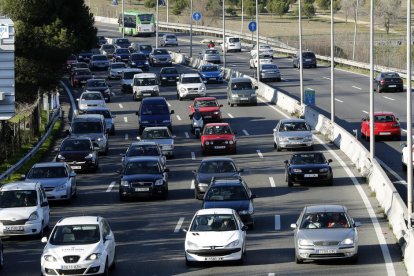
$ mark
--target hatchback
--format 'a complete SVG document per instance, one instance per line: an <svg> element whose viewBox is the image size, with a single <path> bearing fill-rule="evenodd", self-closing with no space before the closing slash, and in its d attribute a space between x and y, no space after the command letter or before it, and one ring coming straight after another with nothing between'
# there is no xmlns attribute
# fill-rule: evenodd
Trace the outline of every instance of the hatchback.
<svg viewBox="0 0 414 276"><path fill-rule="evenodd" d="M375 137L382 138L389 138L397 141L401 140L401 127L397 118L394 113L390 112L374 112L374 133ZM367 140L369 140L370 134L370 125L369 116L367 116L361 120L361 136Z"/></svg>

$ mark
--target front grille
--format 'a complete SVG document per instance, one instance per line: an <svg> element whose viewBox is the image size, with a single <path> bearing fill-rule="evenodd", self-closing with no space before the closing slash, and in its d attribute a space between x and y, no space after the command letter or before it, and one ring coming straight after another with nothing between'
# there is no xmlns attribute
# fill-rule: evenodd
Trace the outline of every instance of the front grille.
<svg viewBox="0 0 414 276"><path fill-rule="evenodd" d="M232 254L240 251L242 249L240 248L234 248L232 249L211 249L193 250L188 250L189 253L197 255L202 257L215 256L224 256Z"/></svg>
<svg viewBox="0 0 414 276"><path fill-rule="evenodd" d="M225 146L228 144L224 143L228 140L214 140L213 143L214 146L219 146L223 145Z"/></svg>
<svg viewBox="0 0 414 276"><path fill-rule="evenodd" d="M132 188L146 187L150 187L152 186L152 182L131 182L130 184Z"/></svg>
<svg viewBox="0 0 414 276"><path fill-rule="evenodd" d="M191 93L198 93L198 88L188 88L188 92Z"/></svg>
<svg viewBox="0 0 414 276"><path fill-rule="evenodd" d="M27 219L23 219L19 220L13 220L15 221L7 220L0 220L0 222L4 225L24 225L27 221Z"/></svg>
<svg viewBox="0 0 414 276"><path fill-rule="evenodd" d="M86 270L86 268L81 268L83 269L67 270L63 270L59 269L56 271L60 274L58 275L73 275L84 274L84 273Z"/></svg>
<svg viewBox="0 0 414 276"><path fill-rule="evenodd" d="M168 59L166 58L158 58L159 61L166 61Z"/></svg>
<svg viewBox="0 0 414 276"><path fill-rule="evenodd" d="M63 258L66 264L67 263L77 263L79 261L80 257L81 256L74 255L70 255L68 256L64 256Z"/></svg>
<svg viewBox="0 0 414 276"><path fill-rule="evenodd" d="M318 241L313 243L315 244L313 245L318 246L335 246L339 244L339 241Z"/></svg>
<svg viewBox="0 0 414 276"><path fill-rule="evenodd" d="M311 254L310 253L309 258L338 258L345 257L344 253L336 253L334 254Z"/></svg>
<svg viewBox="0 0 414 276"><path fill-rule="evenodd" d="M288 139L291 141L300 141L304 139L301 137L289 137Z"/></svg>

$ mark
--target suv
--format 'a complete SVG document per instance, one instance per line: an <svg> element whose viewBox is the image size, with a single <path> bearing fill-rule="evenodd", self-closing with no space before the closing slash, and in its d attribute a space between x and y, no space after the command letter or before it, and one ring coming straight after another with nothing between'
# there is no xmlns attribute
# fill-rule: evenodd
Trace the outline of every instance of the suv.
<svg viewBox="0 0 414 276"><path fill-rule="evenodd" d="M163 47L169 45L178 46L178 42L177 37L173 34L165 34L161 37L160 42L160 46Z"/></svg>
<svg viewBox="0 0 414 276"><path fill-rule="evenodd" d="M239 37L225 37L225 42L224 46L222 43L222 50L228 52L234 51L235 52L241 52L241 41Z"/></svg>
<svg viewBox="0 0 414 276"><path fill-rule="evenodd" d="M99 160L97 151L100 149L96 143L92 143L91 139L87 137L82 137L74 138L70 137L63 140L60 147L55 148L56 155L55 160L57 162L65 162L74 170L88 170L97 171L99 167Z"/></svg>
<svg viewBox="0 0 414 276"><path fill-rule="evenodd" d="M128 38L116 38L112 40L113 44L116 44L114 45L120 48L127 48L132 45L131 44Z"/></svg>
<svg viewBox="0 0 414 276"><path fill-rule="evenodd" d="M149 64L146 55L143 53L132 53L129 58L128 65L132 68L139 68L143 70L144 71L149 71Z"/></svg>
<svg viewBox="0 0 414 276"><path fill-rule="evenodd" d="M177 83L177 99L182 100L185 98L205 97L206 93L206 87L205 85L206 81L203 81L199 73L182 73L179 80Z"/></svg>
<svg viewBox="0 0 414 276"><path fill-rule="evenodd" d="M254 86L252 82L249 78L243 77L237 78L231 78L228 83L227 92L227 103L232 107L235 105L246 104L257 105L257 97L256 92L257 86Z"/></svg>
<svg viewBox="0 0 414 276"><path fill-rule="evenodd" d="M137 74L142 73L144 72L140 69L136 68L125 68L127 69L123 69L121 73L121 91L124 93L132 93L133 79L134 75Z"/></svg>
<svg viewBox="0 0 414 276"><path fill-rule="evenodd" d="M0 215L1 219L0 228L0 236L33 235L43 236L43 231L49 227L50 212L47 197L40 182L13 182L11 183L3 184L0 188L0 200L1 204Z"/></svg>
<svg viewBox="0 0 414 276"><path fill-rule="evenodd" d="M306 67L311 68L317 68L317 62L316 57L314 53L310 51L304 51L302 54L302 59L303 67L306 68ZM300 53L297 53L293 58L293 68L300 68Z"/></svg>
<svg viewBox="0 0 414 276"><path fill-rule="evenodd" d="M145 97L155 96L159 96L159 81L157 75L154 73L142 73L134 75L133 82L133 99L134 101L138 100L142 100Z"/></svg>
<svg viewBox="0 0 414 276"><path fill-rule="evenodd" d="M97 91L96 92L84 91L77 100L78 102L78 108L81 112L82 111L90 107L105 107L106 103L104 98L101 92Z"/></svg>
<svg viewBox="0 0 414 276"><path fill-rule="evenodd" d="M144 98L141 103L139 110L136 114L138 116L139 126L139 133L141 134L145 128L145 127L166 126L172 131L172 123L171 114L174 114L174 110L170 110L167 102L164 97L150 97L148 98Z"/></svg>
<svg viewBox="0 0 414 276"><path fill-rule="evenodd" d="M130 55L128 48L117 48L114 53L113 55L112 62L122 62L127 63L129 59Z"/></svg>

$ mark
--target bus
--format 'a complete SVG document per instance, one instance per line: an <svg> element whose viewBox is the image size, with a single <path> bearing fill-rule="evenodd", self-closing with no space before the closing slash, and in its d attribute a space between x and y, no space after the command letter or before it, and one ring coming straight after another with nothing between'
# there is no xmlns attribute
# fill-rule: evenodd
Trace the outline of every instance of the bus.
<svg viewBox="0 0 414 276"><path fill-rule="evenodd" d="M125 35L137 36L141 35L148 36L155 35L156 28L155 23L155 18L154 14L134 11L124 11L125 27ZM121 13L118 20L119 26L119 30L122 34L123 23L122 25L122 13Z"/></svg>

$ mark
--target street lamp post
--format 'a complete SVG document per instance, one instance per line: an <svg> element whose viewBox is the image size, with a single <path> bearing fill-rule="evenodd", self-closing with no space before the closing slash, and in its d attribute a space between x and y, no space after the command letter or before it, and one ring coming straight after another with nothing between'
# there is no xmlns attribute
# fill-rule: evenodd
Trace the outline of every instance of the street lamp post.
<svg viewBox="0 0 414 276"><path fill-rule="evenodd" d="M243 35L244 23L244 0L242 0L241 5L241 35Z"/></svg>
<svg viewBox="0 0 414 276"><path fill-rule="evenodd" d="M126 37L125 36L125 25L124 18L125 20L124 15L124 0L122 0L122 38Z"/></svg>
<svg viewBox="0 0 414 276"><path fill-rule="evenodd" d="M260 80L260 64L259 47L259 21L258 4L258 0L256 0L256 42L257 56L257 66L256 70L257 78L257 84L259 84Z"/></svg>
<svg viewBox="0 0 414 276"><path fill-rule="evenodd" d="M157 1L156 4L156 38L155 47L158 48L159 32L159 0L155 0Z"/></svg>
<svg viewBox="0 0 414 276"><path fill-rule="evenodd" d="M303 68L302 49L302 19L301 0L299 0L299 43L299 57L300 69L299 67L300 75L300 103L303 104L304 95L303 84Z"/></svg>
<svg viewBox="0 0 414 276"><path fill-rule="evenodd" d="M374 67L374 0L371 0L370 7L370 88L369 92L370 96L370 100L369 104L370 104L369 116L370 124L369 128L370 138L370 158L372 162L375 156L375 146L374 123L374 95L373 91Z"/></svg>
<svg viewBox="0 0 414 276"><path fill-rule="evenodd" d="M226 53L225 36L225 0L223 0L222 5L223 27L222 26L223 31L222 38L223 36L222 46L223 44L222 50L223 48L223 68L227 67L226 66Z"/></svg>
<svg viewBox="0 0 414 276"><path fill-rule="evenodd" d="M166 0L166 22L169 23L169 0Z"/></svg>
<svg viewBox="0 0 414 276"><path fill-rule="evenodd" d="M190 3L190 54L189 54L191 59L192 55L192 38L193 22L193 17L192 19L193 13L193 0L191 0Z"/></svg>
<svg viewBox="0 0 414 276"><path fill-rule="evenodd" d="M359 1L360 0L356 0L355 18L354 32L353 45L353 52L352 59L355 60L355 54L356 44L357 28L358 13Z"/></svg>
<svg viewBox="0 0 414 276"><path fill-rule="evenodd" d="M333 9L334 0L331 0L331 120L332 124L334 123L335 119L335 101L334 72L334 24L334 7Z"/></svg>

